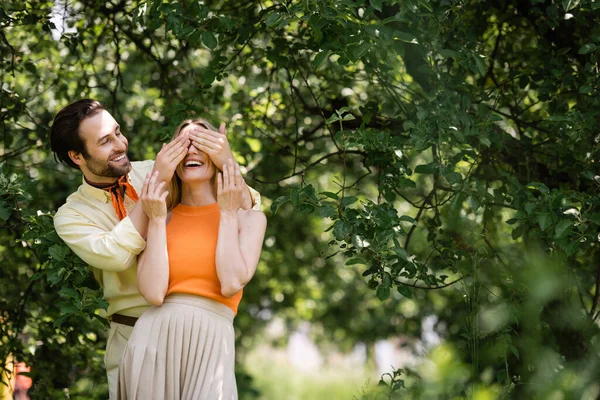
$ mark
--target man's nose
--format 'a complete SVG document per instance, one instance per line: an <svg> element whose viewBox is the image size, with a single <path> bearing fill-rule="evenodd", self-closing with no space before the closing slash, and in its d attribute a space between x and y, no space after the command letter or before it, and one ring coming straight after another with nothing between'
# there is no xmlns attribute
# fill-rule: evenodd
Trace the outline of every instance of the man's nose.
<svg viewBox="0 0 600 400"><path fill-rule="evenodd" d="M121 140L118 140L119 145L119 149L123 151L126 151L128 146L128 142L126 138L122 135L121 134L121 138L118 138Z"/></svg>

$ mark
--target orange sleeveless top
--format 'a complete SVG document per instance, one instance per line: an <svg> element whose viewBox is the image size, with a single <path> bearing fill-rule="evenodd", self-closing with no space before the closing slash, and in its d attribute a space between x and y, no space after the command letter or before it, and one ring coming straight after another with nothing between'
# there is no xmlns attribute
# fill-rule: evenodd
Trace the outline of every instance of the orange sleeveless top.
<svg viewBox="0 0 600 400"><path fill-rule="evenodd" d="M229 298L221 295L221 287L216 268L216 250L220 219L220 214L218 204L214 203L206 206L186 206L182 204L177 205L172 211L171 218L166 228L169 265L169 285L166 295L173 293L182 293L193 294L211 299L230 307L236 315L242 295L242 291Z"/></svg>

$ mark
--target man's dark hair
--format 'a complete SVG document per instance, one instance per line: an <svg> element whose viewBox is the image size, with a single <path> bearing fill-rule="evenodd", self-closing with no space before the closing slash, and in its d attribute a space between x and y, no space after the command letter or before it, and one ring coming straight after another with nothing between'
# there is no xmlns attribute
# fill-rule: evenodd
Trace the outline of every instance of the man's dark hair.
<svg viewBox="0 0 600 400"><path fill-rule="evenodd" d="M105 109L104 105L96 100L88 99L83 99L70 104L59 111L55 117L50 132L50 144L56 158L63 162L67 163L70 167L78 169L79 168L69 157L68 152L71 151L82 153L85 157L89 157L84 143L80 136L79 131L80 122L84 119L92 116Z"/></svg>

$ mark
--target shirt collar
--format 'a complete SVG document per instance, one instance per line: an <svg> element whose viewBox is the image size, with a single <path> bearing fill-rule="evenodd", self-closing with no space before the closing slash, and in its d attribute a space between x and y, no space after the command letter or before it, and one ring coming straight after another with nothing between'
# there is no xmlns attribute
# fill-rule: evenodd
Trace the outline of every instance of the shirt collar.
<svg viewBox="0 0 600 400"><path fill-rule="evenodd" d="M86 196L90 196L104 203L111 202L111 195L109 192L99 188L97 188L89 184L82 175L82 188L83 192ZM128 173L127 179L129 183L132 183Z"/></svg>

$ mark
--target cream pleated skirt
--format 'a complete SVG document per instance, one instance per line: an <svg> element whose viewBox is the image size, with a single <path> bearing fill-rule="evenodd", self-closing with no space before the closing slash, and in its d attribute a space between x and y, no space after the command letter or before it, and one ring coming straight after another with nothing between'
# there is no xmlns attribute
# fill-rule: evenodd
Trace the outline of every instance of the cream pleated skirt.
<svg viewBox="0 0 600 400"><path fill-rule="evenodd" d="M234 372L235 353L234 346L233 311L228 307L215 301L202 297L184 294L172 294L167 297L162 306L149 308L137 321L127 345L119 371L119 400L228 400L237 399L237 390Z"/></svg>

